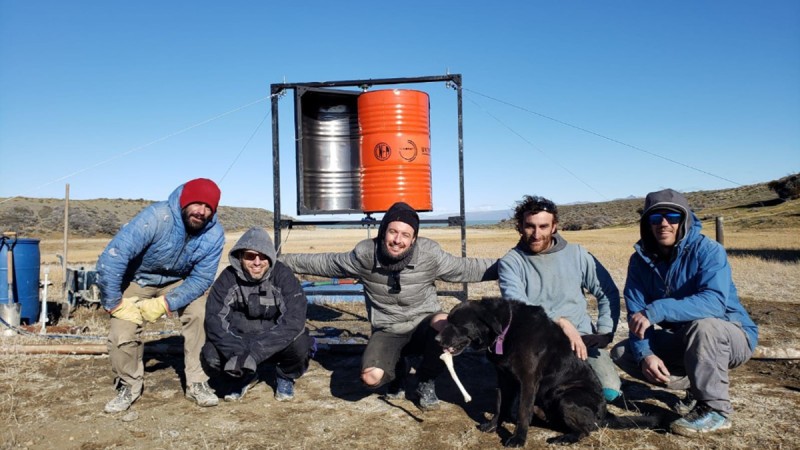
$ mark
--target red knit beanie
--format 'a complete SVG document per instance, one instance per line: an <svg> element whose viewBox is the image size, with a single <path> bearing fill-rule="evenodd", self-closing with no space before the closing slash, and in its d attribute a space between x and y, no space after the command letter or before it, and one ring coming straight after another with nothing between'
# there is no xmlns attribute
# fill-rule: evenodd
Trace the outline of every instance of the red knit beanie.
<svg viewBox="0 0 800 450"><path fill-rule="evenodd" d="M197 178L185 183L182 190L179 201L181 209L185 208L189 204L197 202L207 204L211 209L213 214L216 212L221 194L220 189L212 180L204 178Z"/></svg>

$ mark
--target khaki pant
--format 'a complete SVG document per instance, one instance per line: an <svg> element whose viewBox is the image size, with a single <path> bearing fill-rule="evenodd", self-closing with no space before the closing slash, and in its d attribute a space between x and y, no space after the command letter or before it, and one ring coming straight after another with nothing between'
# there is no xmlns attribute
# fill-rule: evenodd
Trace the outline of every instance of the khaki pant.
<svg viewBox="0 0 800 450"><path fill-rule="evenodd" d="M131 322L111 317L110 322L110 330L107 343L113 372L115 376L115 382L129 386L135 394L141 391L143 387L144 365L143 359L144 347L141 336L144 327ZM205 339L204 321L207 293L177 311L181 324L181 333L184 338L184 352L185 374L187 386L193 383L208 381L208 377L202 369L200 355ZM139 297L139 299L146 299L164 295L180 285L182 280L163 286L155 286L141 287L133 282L123 291L123 297Z"/></svg>

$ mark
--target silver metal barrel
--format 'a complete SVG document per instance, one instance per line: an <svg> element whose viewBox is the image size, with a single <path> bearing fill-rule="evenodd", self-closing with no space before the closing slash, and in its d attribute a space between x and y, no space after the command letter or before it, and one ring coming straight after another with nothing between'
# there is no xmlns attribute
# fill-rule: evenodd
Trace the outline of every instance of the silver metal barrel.
<svg viewBox="0 0 800 450"><path fill-rule="evenodd" d="M360 211L360 158L357 108L351 99L342 99L342 104L335 104L337 99L330 96L308 103L304 101L302 120L301 156L302 194L300 213L346 212ZM315 109L311 111L307 110L309 106Z"/></svg>

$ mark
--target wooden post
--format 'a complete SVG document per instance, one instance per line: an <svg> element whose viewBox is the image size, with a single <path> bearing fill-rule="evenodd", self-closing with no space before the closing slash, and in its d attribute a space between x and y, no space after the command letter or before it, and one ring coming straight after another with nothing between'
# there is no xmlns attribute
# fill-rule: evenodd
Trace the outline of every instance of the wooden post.
<svg viewBox="0 0 800 450"><path fill-rule="evenodd" d="M67 289L66 283L67 281L68 249L68 240L69 218L69 183L67 183L65 190L64 222L63 237L63 256L62 279L62 294L66 299Z"/></svg>
<svg viewBox="0 0 800 450"><path fill-rule="evenodd" d="M716 241L722 245L724 246L724 232L723 217L716 217Z"/></svg>

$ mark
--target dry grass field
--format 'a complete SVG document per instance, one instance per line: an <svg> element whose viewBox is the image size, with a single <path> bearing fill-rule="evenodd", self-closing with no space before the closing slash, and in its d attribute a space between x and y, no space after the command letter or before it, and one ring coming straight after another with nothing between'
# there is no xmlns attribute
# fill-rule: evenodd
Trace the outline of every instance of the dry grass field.
<svg viewBox="0 0 800 450"><path fill-rule="evenodd" d="M8 353L17 345L75 343L75 339L46 339L34 336L1 337L0 372L0 448L67 449L143 448L212 449L400 448L465 449L502 448L501 441L514 426L507 424L500 433L482 434L475 426L492 407L494 372L479 352L468 353L456 358L456 368L474 400L466 405L446 373L436 381L438 393L444 404L441 410L423 413L409 400L389 400L363 389L358 380L359 356L357 348L321 350L307 374L298 381L296 401L286 404L273 400L274 374L266 369L264 379L242 402L222 403L214 408L200 408L184 400L181 382L183 359L169 350L179 347L181 337L167 333L178 328L175 319L162 319L147 330L168 334L150 336L160 347L147 347L144 396L126 413L111 416L102 412L104 403L113 395L110 365L106 355L25 355ZM575 448L652 449L717 448L797 448L800 437L800 367L795 360L753 360L732 372L731 388L736 412L733 431L690 439L656 431L597 431ZM726 232L725 238L736 283L744 303L761 329L761 345L776 348L800 348L800 235L795 227L762 231L752 227ZM624 285L626 266L638 231L629 227L562 233L571 242L583 244L608 268L620 288ZM296 229L283 233L283 252L349 251L358 240L368 237L365 230ZM368 330L362 305L339 303L310 306L308 328L335 327L355 336ZM468 255L498 258L517 242L516 232L506 229L468 229ZM657 389L629 380L623 385L631 409L666 413L676 393ZM102 337L106 330L107 314L85 306L73 310L69 319L62 318L59 325ZM93 264L108 239L78 239L70 241L69 264ZM457 229L425 228L420 233L439 242L451 253L460 254L460 235ZM61 280L55 253L63 252L63 242L57 240L41 242L42 264L49 265L56 287ZM541 448L556 432L539 423L531 428L527 448ZM499 294L496 283L480 283L469 286L470 300ZM621 322L616 341L627 335L627 327ZM450 308L457 300L443 296L443 307ZM229 234L226 253L239 234ZM615 414L629 414L623 409L610 407ZM439 290L457 290L460 286L443 286ZM105 343L101 341L78 341L85 344Z"/></svg>

